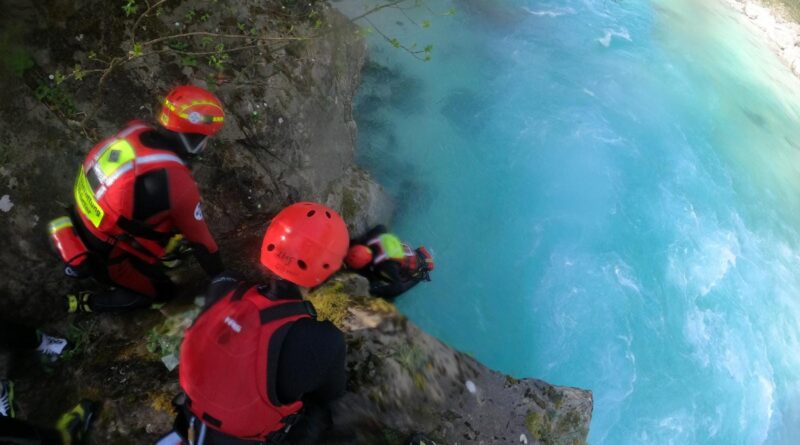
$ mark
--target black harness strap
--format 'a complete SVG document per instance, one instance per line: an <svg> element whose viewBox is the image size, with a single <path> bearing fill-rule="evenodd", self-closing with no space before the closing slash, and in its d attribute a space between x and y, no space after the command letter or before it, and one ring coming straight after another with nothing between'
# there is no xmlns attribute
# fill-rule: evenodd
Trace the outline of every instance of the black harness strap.
<svg viewBox="0 0 800 445"><path fill-rule="evenodd" d="M244 294L253 286L251 284L244 282L238 285L231 298L231 301L239 301L243 298Z"/></svg>
<svg viewBox="0 0 800 445"><path fill-rule="evenodd" d="M169 240L172 235L171 233L159 232L153 229L142 222L130 219L120 216L117 221L117 225L126 232L136 237L150 240L158 242L164 242Z"/></svg>
<svg viewBox="0 0 800 445"><path fill-rule="evenodd" d="M316 312L312 304L307 301L299 301L297 302L285 303L265 309L260 311L260 320L262 325L278 320L294 316L307 314L314 318L317 316Z"/></svg>
<svg viewBox="0 0 800 445"><path fill-rule="evenodd" d="M203 413L202 420L208 424L213 426L219 429L222 425L222 421L219 420L213 417L207 413Z"/></svg>

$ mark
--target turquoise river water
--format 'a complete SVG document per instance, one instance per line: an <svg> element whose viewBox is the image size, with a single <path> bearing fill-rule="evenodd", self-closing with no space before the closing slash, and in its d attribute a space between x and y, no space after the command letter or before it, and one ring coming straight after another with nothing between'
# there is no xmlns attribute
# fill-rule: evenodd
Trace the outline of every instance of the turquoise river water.
<svg viewBox="0 0 800 445"><path fill-rule="evenodd" d="M401 310L424 329L493 368L521 377L538 377L556 384L592 389L595 402L590 444L800 444L800 84L739 15L717 0L429 0L420 8L383 10L358 23L376 29L369 36L370 54L358 100L359 160L393 195L399 206L394 228L406 240L431 247L438 263L432 280L398 299ZM386 43L381 33L407 46L433 44L432 60L425 63ZM364 3L347 0L336 4L353 17L364 10Z"/></svg>

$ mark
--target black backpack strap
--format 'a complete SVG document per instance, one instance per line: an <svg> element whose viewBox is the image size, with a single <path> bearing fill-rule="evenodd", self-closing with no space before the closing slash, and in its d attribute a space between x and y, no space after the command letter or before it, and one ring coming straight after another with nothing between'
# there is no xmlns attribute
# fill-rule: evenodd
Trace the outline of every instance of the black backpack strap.
<svg viewBox="0 0 800 445"><path fill-rule="evenodd" d="M317 314L315 309L311 303L307 301L297 301L295 302L285 303L268 308L260 311L260 320L262 325L278 320L304 314L310 315L312 318L316 318Z"/></svg>
<svg viewBox="0 0 800 445"><path fill-rule="evenodd" d="M252 286L251 283L243 282L238 285L231 298L231 301L240 301L244 295Z"/></svg>
<svg viewBox="0 0 800 445"><path fill-rule="evenodd" d="M171 233L159 232L153 229L142 222L130 219L123 216L120 216L117 221L117 225L126 232L136 237L150 240L158 242L165 242L169 240L172 235Z"/></svg>

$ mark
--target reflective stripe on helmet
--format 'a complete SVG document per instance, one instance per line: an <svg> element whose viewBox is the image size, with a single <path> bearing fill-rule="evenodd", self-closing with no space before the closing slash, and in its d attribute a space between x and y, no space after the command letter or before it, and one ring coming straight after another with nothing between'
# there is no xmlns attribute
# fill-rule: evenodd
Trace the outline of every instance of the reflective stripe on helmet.
<svg viewBox="0 0 800 445"><path fill-rule="evenodd" d="M187 108L199 105L205 105L214 107L222 111L218 104L211 101L198 100L182 105L179 110L175 104L171 103L168 99L165 99L164 106L181 118L184 119L190 120L190 113L184 112ZM208 116L197 113L203 123L224 122L224 116ZM166 124L168 121L168 117L162 114L161 120ZM201 122L192 122L196 124Z"/></svg>

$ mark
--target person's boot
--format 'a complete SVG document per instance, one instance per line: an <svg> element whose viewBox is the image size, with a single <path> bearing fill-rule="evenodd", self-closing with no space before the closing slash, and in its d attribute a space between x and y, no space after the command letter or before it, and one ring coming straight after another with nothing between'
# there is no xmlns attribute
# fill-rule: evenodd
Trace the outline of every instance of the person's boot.
<svg viewBox="0 0 800 445"><path fill-rule="evenodd" d="M56 429L62 434L62 440L64 445L78 445L83 443L86 437L97 412L99 407L96 403L88 400L83 400L69 411L61 416L56 425Z"/></svg>
<svg viewBox="0 0 800 445"><path fill-rule="evenodd" d="M37 349L37 351L44 357L52 361L58 359L65 350L68 345L68 341L65 338L53 337L40 332L41 342Z"/></svg>
<svg viewBox="0 0 800 445"><path fill-rule="evenodd" d="M8 380L0 380L0 416L15 418L14 399L14 386L12 381Z"/></svg>
<svg viewBox="0 0 800 445"><path fill-rule="evenodd" d="M80 291L74 294L67 294L65 297L65 303L68 314L69 313L86 312L84 313L92 312L90 302L90 298L92 297L92 293L88 291Z"/></svg>

